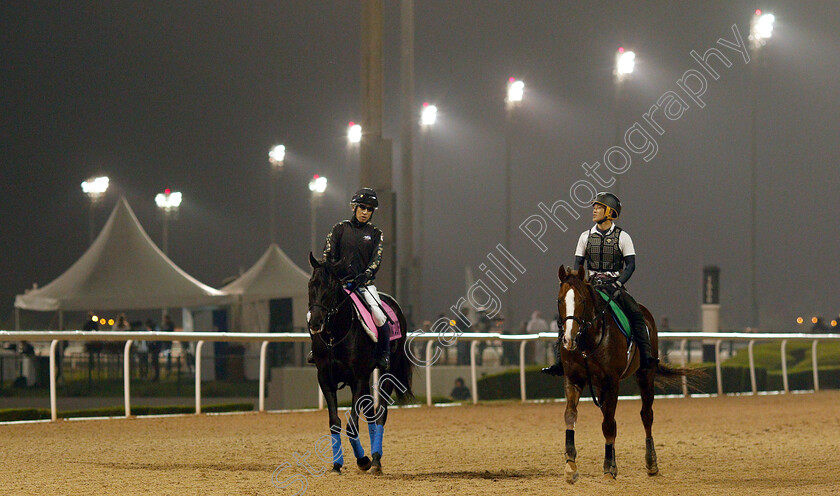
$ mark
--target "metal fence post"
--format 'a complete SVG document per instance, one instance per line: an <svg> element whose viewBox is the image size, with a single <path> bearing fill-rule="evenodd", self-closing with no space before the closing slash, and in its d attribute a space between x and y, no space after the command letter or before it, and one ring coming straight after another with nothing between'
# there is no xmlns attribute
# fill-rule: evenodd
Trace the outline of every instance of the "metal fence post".
<svg viewBox="0 0 840 496"><path fill-rule="evenodd" d="M721 365L720 348L722 340L719 339L715 341L715 363L716 371L717 387L718 395L723 396L722 375Z"/></svg>
<svg viewBox="0 0 840 496"><path fill-rule="evenodd" d="M57 420L56 382L56 359L55 354L56 348L59 342L58 340L52 340L50 345L49 354L50 382L50 393L51 415L51 420Z"/></svg>
<svg viewBox="0 0 840 496"><path fill-rule="evenodd" d="M470 358L471 378L472 394L473 400L473 404L477 404L478 400L476 369L476 356L475 356L478 343L478 340L472 339L470 346Z"/></svg>
<svg viewBox="0 0 840 496"><path fill-rule="evenodd" d="M754 356L754 352L753 348L754 346L755 340L750 340L748 346L748 355L749 363L752 394L755 395L757 394L757 385L755 369Z"/></svg>
<svg viewBox="0 0 840 496"><path fill-rule="evenodd" d="M782 366L783 386L785 393L789 393L789 385L787 373L786 348L787 341L785 338L781 343L781 362Z"/></svg>
<svg viewBox="0 0 840 496"><path fill-rule="evenodd" d="M686 350L687 339L681 339L680 344L680 348L681 364L684 368L687 365L688 361ZM684 375L682 378L683 397L689 397L689 394L687 384L687 379Z"/></svg>
<svg viewBox="0 0 840 496"><path fill-rule="evenodd" d="M519 357L520 361L520 381L521 401L524 402L526 401L526 384L525 361L525 355L526 345L528 341L524 340L520 343Z"/></svg>
<svg viewBox="0 0 840 496"><path fill-rule="evenodd" d="M195 367L195 404L196 414L200 414L201 412L201 357L204 340L198 341L196 346Z"/></svg>
<svg viewBox="0 0 840 496"><path fill-rule="evenodd" d="M434 342L433 340L428 340L426 347L426 365L425 369L426 377L426 386L427 406L431 406L433 405L431 389L431 369L432 349Z"/></svg>
<svg viewBox="0 0 840 496"><path fill-rule="evenodd" d="M819 391L818 363L817 356L817 348L818 340L814 340L812 344L812 363L813 371L814 389L815 393Z"/></svg>
<svg viewBox="0 0 840 496"><path fill-rule="evenodd" d="M125 417L128 418L131 416L130 398L130 349L133 343L133 340L127 340L124 349L124 391L125 413Z"/></svg>
<svg viewBox="0 0 840 496"><path fill-rule="evenodd" d="M260 350L260 364L259 387L259 412L265 412L265 392L266 370L266 355L269 342L267 341L263 341Z"/></svg>

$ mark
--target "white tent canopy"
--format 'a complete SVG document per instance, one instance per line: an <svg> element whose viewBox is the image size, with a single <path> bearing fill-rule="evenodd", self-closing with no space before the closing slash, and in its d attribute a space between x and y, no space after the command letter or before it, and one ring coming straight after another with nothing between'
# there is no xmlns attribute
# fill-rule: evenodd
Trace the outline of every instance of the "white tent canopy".
<svg viewBox="0 0 840 496"><path fill-rule="evenodd" d="M121 198L112 212L106 224L92 245L67 271L47 285L16 297L15 308L39 311L65 311L146 309L172 307L189 307L227 304L230 300L224 293L203 284L189 275L173 263L153 242L141 226L125 198Z"/></svg>
<svg viewBox="0 0 840 496"><path fill-rule="evenodd" d="M269 332L269 314L268 301L273 299L292 298L292 322L295 327L302 327L306 325L305 315L308 303L308 285L309 275L294 263L276 244L272 244L255 264L237 279L219 290L227 295L236 296L241 310L236 328L246 332Z"/></svg>

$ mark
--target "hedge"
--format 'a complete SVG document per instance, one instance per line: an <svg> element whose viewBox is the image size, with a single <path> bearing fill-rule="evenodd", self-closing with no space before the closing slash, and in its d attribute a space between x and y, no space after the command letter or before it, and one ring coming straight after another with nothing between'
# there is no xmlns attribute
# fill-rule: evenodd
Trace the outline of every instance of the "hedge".
<svg viewBox="0 0 840 496"><path fill-rule="evenodd" d="M51 419L51 409L22 408L0 410L0 421L13 421ZM187 414L196 412L194 406L171 405L167 406L146 406L138 405L131 408L132 415L139 415ZM124 406L79 410L59 411L57 415L61 418L125 416ZM240 411L252 411L254 407L252 403L228 403L202 406L202 412L209 413Z"/></svg>
<svg viewBox="0 0 840 496"><path fill-rule="evenodd" d="M486 376L478 380L479 400L520 399L519 368L513 368L501 373ZM526 390L528 399L565 398L563 378L552 377L541 373L538 366L526 368ZM748 392L752 391L749 366L721 365L723 393ZM781 373L773 371L769 372L764 367L756 367L756 384L759 391L783 390ZM712 394L717 393L716 373L714 364L705 363L695 366L706 374L706 378L696 383L690 392ZM813 389L813 372L809 369L788 372L789 384L791 390L802 390ZM840 367L829 366L819 368L820 389L840 389ZM623 396L638 395L639 391L636 382L633 378L628 378L621 382L619 394ZM680 385L656 389L657 394L682 394L681 384ZM590 396L588 382L582 395Z"/></svg>

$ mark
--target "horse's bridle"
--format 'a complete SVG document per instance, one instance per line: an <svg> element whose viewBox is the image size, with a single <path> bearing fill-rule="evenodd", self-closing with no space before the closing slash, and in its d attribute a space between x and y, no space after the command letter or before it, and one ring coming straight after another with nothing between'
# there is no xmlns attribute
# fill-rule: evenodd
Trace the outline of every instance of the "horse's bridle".
<svg viewBox="0 0 840 496"><path fill-rule="evenodd" d="M583 340L589 328L593 326L596 319L597 321L597 316L592 319L593 320L586 321L581 317L571 316L567 316L558 322L560 330L564 332L565 324L566 321L570 320L579 325L579 330L575 338L575 342L585 357L586 357L586 352L583 347ZM596 348L600 345L603 340L604 334L602 329L601 337L595 347ZM583 300L583 310L582 314L586 314L586 300ZM562 300L557 297L558 308Z"/></svg>
<svg viewBox="0 0 840 496"><path fill-rule="evenodd" d="M585 350L583 346L586 331L590 328L599 317L596 313L592 320L586 322L582 317L567 316L557 324L564 323L568 320L578 323L580 329L575 338L576 346L580 349L589 383L590 392L594 404L601 409L603 397L599 400L596 396L592 384L592 377L589 370L588 361L590 351L594 352L603 342L605 335L605 314L607 310L606 304L604 308L600 313L601 331L599 340L591 350ZM583 313L585 316L586 306L586 301L584 298L583 303ZM564 331L564 325L560 325L560 330ZM558 297L558 309L561 301ZM558 340L558 347L560 345Z"/></svg>

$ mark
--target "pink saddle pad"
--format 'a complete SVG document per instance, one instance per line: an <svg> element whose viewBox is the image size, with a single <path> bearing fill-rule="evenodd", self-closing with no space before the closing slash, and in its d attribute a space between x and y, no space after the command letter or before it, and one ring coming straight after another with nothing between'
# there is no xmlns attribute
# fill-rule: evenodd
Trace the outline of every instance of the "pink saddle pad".
<svg viewBox="0 0 840 496"><path fill-rule="evenodd" d="M344 289L346 293L350 294L350 297L368 329L375 333L376 327L372 314L368 309L357 292ZM390 329L390 340L398 339L402 337L402 333L399 325L399 321L395 312L386 301L382 301L382 306L392 322L386 322Z"/></svg>

